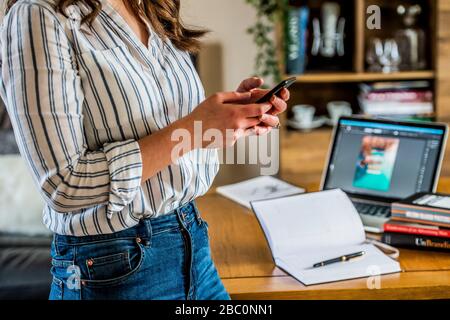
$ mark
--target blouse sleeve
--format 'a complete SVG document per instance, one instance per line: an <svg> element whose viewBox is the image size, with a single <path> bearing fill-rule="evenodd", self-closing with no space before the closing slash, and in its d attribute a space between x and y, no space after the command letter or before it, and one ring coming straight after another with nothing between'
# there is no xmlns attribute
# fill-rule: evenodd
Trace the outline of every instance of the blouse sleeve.
<svg viewBox="0 0 450 320"><path fill-rule="evenodd" d="M1 70L0 89L11 119L19 147L33 174L46 203L57 212L68 213L101 204L107 205L108 216L120 211L136 198L141 185L142 163L138 141L132 140L109 143L94 151L88 150L83 124L83 106L84 96L73 55L71 44L58 17L46 7L25 2L14 5L3 23L0 40L1 44L0 66Z"/></svg>

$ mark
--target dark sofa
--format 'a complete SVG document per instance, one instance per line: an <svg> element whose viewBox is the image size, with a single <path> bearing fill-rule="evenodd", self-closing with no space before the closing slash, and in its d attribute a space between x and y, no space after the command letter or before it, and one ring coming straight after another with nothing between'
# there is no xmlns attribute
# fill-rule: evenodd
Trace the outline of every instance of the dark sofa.
<svg viewBox="0 0 450 320"><path fill-rule="evenodd" d="M30 237L15 235L0 234L0 300L7 300L48 299L49 291L51 283L50 266L51 268L50 251L51 238L43 237Z"/></svg>

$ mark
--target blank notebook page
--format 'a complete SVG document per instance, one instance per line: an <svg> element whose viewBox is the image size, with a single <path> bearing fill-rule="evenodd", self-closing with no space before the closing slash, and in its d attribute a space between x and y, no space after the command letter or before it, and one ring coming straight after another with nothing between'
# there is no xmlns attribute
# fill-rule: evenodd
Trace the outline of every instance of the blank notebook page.
<svg viewBox="0 0 450 320"><path fill-rule="evenodd" d="M252 202L253 208L263 226L270 235L270 245L275 256L280 255L287 255L312 248L320 248L337 247L362 243L365 239L364 229L360 218L349 198L340 189L281 198L272 200Z"/></svg>
<svg viewBox="0 0 450 320"><path fill-rule="evenodd" d="M363 277L401 271L398 263L387 256L374 246L370 244L365 244L365 232L359 215L347 195L342 190L330 190L321 192L262 201L252 202L253 208L265 233L276 264L306 285ZM345 262L340 262L317 268L312 268L313 264L323 261L364 250L364 256Z"/></svg>

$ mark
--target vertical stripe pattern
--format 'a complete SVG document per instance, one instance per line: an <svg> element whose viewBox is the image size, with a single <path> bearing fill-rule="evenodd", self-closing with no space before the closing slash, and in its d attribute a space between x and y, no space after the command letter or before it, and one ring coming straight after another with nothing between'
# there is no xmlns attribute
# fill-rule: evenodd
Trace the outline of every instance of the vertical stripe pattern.
<svg viewBox="0 0 450 320"><path fill-rule="evenodd" d="M112 233L135 226L140 219L164 215L206 192L218 170L218 156L213 150L194 150L146 181L142 181L142 161L138 140L167 126L190 113L204 98L203 88L188 54L175 48L170 41L161 39L149 28L150 37L148 45L142 43L118 13L104 0L102 12L91 26L81 25L81 18L89 9L82 5L70 6L66 17L56 12L53 0L20 0L10 11L0 27L0 92L9 113L21 154L27 162L46 204L44 211L44 222L49 229L58 234L80 236Z"/></svg>

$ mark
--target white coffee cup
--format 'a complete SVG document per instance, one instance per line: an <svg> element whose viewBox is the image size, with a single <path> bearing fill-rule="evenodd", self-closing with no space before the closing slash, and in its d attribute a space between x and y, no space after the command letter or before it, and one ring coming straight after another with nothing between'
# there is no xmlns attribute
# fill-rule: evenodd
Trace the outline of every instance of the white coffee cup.
<svg viewBox="0 0 450 320"><path fill-rule="evenodd" d="M332 101L327 104L327 108L332 124L335 125L338 123L340 117L345 116L351 116L352 114L352 110L351 105L349 102L345 101Z"/></svg>
<svg viewBox="0 0 450 320"><path fill-rule="evenodd" d="M316 108L310 105L302 104L304 105L296 105L292 107L293 116L293 120L299 124L299 125L307 127L311 125L314 119L315 111L316 113Z"/></svg>

